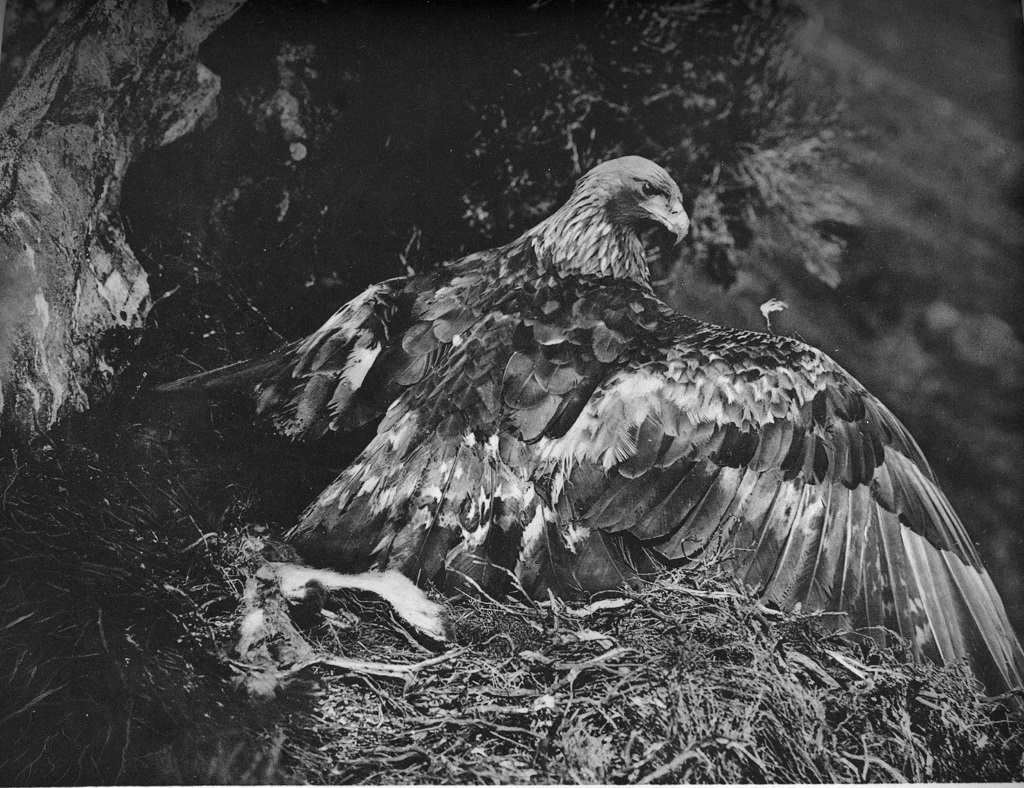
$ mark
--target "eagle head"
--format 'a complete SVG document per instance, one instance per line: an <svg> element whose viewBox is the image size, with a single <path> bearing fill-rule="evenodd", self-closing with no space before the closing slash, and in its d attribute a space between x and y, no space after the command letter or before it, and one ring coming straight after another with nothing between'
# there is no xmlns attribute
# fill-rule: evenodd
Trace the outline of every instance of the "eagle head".
<svg viewBox="0 0 1024 788"><path fill-rule="evenodd" d="M683 207L680 189L668 173L656 163L640 156L626 156L604 162L594 167L580 179L568 201L555 213L527 234L533 240L539 259L560 269L650 282L645 249L640 235L654 223L667 229L679 243L685 236L689 226L689 219Z"/></svg>
<svg viewBox="0 0 1024 788"><path fill-rule="evenodd" d="M614 225L637 228L652 220L663 226L673 234L678 243L684 238L689 228L689 219L683 207L680 189L668 172L654 162L640 156L627 156L603 162L590 170L578 183L576 191L590 192L604 198L609 221Z"/></svg>

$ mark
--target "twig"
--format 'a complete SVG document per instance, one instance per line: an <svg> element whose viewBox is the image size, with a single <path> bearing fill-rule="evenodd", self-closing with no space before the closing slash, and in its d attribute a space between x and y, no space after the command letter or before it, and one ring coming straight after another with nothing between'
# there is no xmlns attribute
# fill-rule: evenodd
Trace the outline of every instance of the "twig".
<svg viewBox="0 0 1024 788"><path fill-rule="evenodd" d="M688 761L701 758L703 754L693 748L687 748L685 751L676 756L673 760L650 773L641 779L637 781L637 785L649 784L657 780L666 776L684 764Z"/></svg>
<svg viewBox="0 0 1024 788"><path fill-rule="evenodd" d="M545 739L545 735L525 728L503 725L483 719L473 718L444 717L440 718L421 717L419 718L410 718L409 722L433 723L434 728L445 725L462 726L476 726L485 727L494 731L520 735L524 734L539 739Z"/></svg>
<svg viewBox="0 0 1024 788"><path fill-rule="evenodd" d="M186 547L181 549L180 552L184 553L201 543L205 543L208 539L217 537L218 536L217 532L211 531L203 534L197 539Z"/></svg>
<svg viewBox="0 0 1024 788"><path fill-rule="evenodd" d="M321 656L302 662L279 674L279 678L286 678L315 665L322 665L352 672L388 678L405 679L412 676L421 670L449 661L465 653L466 649L462 648L412 664L398 664L348 659L343 657ZM233 663L244 667L248 667L243 663Z"/></svg>
<svg viewBox="0 0 1024 788"><path fill-rule="evenodd" d="M350 768L355 767L369 766L378 767L384 763L400 768L418 761L430 762L430 754L424 749L420 747L411 747L393 754L387 754L378 750L366 757L346 761L345 766Z"/></svg>

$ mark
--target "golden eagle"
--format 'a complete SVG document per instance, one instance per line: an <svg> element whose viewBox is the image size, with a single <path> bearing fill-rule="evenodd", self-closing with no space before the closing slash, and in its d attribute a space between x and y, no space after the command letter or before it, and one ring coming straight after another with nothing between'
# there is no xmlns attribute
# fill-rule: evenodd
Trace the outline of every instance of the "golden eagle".
<svg viewBox="0 0 1024 788"><path fill-rule="evenodd" d="M349 571L396 569L418 582L498 596L518 589L533 597L574 597L630 586L660 569L714 554L728 565L742 585L779 608L840 612L884 642L888 630L907 639L915 655L942 663L965 658L993 692L1024 685L1024 655L989 576L915 441L890 411L827 355L794 339L710 325L672 311L652 290L642 234L655 221L681 239L689 226L679 188L664 168L634 155L605 162L583 176L566 204L512 243L444 264L435 271L381 282L342 307L319 330L265 358L192 377L169 387L254 382L258 410L286 435L306 441L380 420L375 438L309 508L289 536L309 561Z"/></svg>

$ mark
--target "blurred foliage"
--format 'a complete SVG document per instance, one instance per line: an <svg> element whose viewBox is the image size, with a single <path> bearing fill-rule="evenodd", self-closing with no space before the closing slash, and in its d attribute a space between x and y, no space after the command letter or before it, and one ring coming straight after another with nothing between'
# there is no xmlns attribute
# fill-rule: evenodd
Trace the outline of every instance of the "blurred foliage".
<svg viewBox="0 0 1024 788"><path fill-rule="evenodd" d="M778 295L791 303L779 326L829 351L899 415L923 447L945 490L975 539L1019 633L1024 630L1024 532L1021 528L1024 496L1024 312L1019 308L1024 288L1024 210L1020 188L1024 174L1024 146L1012 130L1024 115L1024 73L1020 66L1020 6L991 0L967 4L910 0L896 4L823 2L824 18L807 44L812 70L827 89L844 96L843 124L854 132L844 138L840 153L848 163L848 181L865 221L844 256L844 283L833 295L799 291L794 280ZM789 250L762 246L763 276L777 281Z"/></svg>
<svg viewBox="0 0 1024 788"><path fill-rule="evenodd" d="M578 30L549 61L506 52L516 78L500 84L486 103L473 105L481 120L473 151L481 175L467 199L467 220L483 223L489 239L507 238L539 219L566 198L576 178L601 160L629 153L645 155L665 165L692 199L689 210L693 224L686 255L725 285L736 281L736 250L747 247L755 231L750 218L757 214L776 215L800 247L810 271L833 287L841 281L838 264L843 245L836 227L857 225L858 214L840 188L828 184L837 162L834 141L835 100L822 93L813 100L795 88L794 30L805 19L798 4L784 0L748 0L744 2L697 2L678 4L611 3L594 26ZM492 188L503 179L511 185L506 191Z"/></svg>

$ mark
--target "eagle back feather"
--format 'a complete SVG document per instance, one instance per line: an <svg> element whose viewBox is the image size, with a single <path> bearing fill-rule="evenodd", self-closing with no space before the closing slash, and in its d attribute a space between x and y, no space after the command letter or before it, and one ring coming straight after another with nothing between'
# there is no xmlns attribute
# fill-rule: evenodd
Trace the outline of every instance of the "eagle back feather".
<svg viewBox="0 0 1024 788"><path fill-rule="evenodd" d="M588 531L628 535L638 540L643 551L670 565L710 554L723 557L746 587L782 608L837 611L884 642L894 633L907 641L915 655L941 662L967 660L991 688L1020 687L1024 673L1024 656L996 591L960 521L940 489L917 444L892 413L827 356L795 340L711 326L674 315L641 288L621 283L601 286L602 297L620 302L609 314L630 315L631 330L615 324L619 336L635 331L614 365L567 430L550 422L536 445L537 476L549 478L563 522L576 523ZM654 324L643 316L661 312Z"/></svg>
<svg viewBox="0 0 1024 788"><path fill-rule="evenodd" d="M548 271L508 286L469 277L447 284L416 304L416 317L384 362L401 371L403 387L370 446L307 513L294 535L320 561L402 571L416 579L498 595L518 586L531 595L581 595L629 585L665 566L714 555L727 563L742 584L780 608L838 611L885 643L894 633L908 641L915 654L941 662L967 659L992 688L1020 685L1024 659L993 585L915 442L894 416L826 355L791 339L715 327L675 314L640 282Z"/></svg>
<svg viewBox="0 0 1024 788"><path fill-rule="evenodd" d="M416 580L495 595L518 589L530 596L591 594L636 583L663 567L712 556L730 566L738 581L781 609L837 611L885 643L894 633L907 641L914 654L941 662L967 660L992 691L1024 685L1024 655L988 574L914 440L893 414L826 355L792 339L712 326L675 313L652 293L635 222L641 202L673 231L686 228L677 187L663 169L636 157L603 164L583 179L567 205L510 245L448 263L435 273L381 283L346 305L314 335L279 352L258 390L258 408L288 435L308 439L382 418L373 441L307 511L291 535L310 560L351 569L397 569Z"/></svg>

